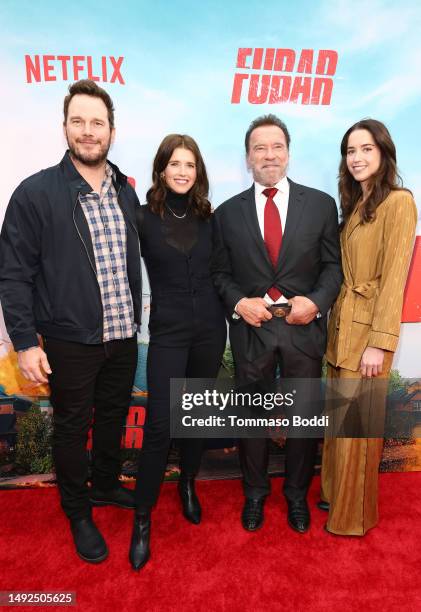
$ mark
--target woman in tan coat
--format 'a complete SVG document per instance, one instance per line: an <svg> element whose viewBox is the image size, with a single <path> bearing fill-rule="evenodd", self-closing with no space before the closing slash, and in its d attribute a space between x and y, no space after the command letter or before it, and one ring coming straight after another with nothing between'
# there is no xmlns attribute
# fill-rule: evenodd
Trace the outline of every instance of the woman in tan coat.
<svg viewBox="0 0 421 612"><path fill-rule="evenodd" d="M417 218L417 210L411 193L400 186L401 180L397 172L395 147L386 127L377 120L367 119L354 124L345 134L341 144L341 160L339 172L339 189L342 215L341 234L341 246L344 280L329 321L327 354L329 387L337 395L329 410L329 426L323 451L321 509L330 510L326 530L339 535L363 535L378 523L378 472L383 446L382 431L378 424L383 424L387 382L399 336L404 289L412 251ZM350 424L356 421L366 437L335 437L356 435Z"/></svg>

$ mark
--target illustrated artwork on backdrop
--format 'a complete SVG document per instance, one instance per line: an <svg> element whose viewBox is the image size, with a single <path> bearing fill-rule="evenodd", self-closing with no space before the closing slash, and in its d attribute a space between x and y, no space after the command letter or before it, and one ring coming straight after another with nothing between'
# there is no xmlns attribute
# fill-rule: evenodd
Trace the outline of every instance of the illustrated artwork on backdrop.
<svg viewBox="0 0 421 612"><path fill-rule="evenodd" d="M5 52L3 78L9 85L1 101L7 121L2 169L0 217L1 221L13 189L27 176L56 163L63 153L60 108L69 84L79 79L90 78L109 91L117 107L116 122L119 138L112 157L138 179L129 178L142 204L151 181L150 173L155 147L165 133L181 131L193 134L202 145L210 175L213 208L251 183L241 146L249 122L260 114L273 113L285 119L293 135L289 174L295 182L314 185L337 199L337 173L340 155L338 137L350 123L367 116L384 117L394 137L400 136L399 166L420 210L418 152L412 143L421 139L418 109L421 93L414 90L412 72L403 69L421 49L418 35L408 45L391 43L376 26L376 18L368 11L373 27L372 37L357 41L350 25L331 14L315 21L309 13L306 31L313 33L304 39L290 23L288 10L277 31L258 10L246 36L233 18L229 30L219 31L210 24L213 42L203 43L203 32L189 32L190 39L178 48L166 31L155 33L143 28L137 8L125 7L126 18L114 32L106 49L102 44L103 28L93 25L92 40L63 33L62 43L52 37L46 48L44 31L35 31L26 22L9 28L14 39ZM54 485L51 451L52 417L48 386L31 384L21 374L2 319L0 326L0 488ZM418 351L421 341L421 228L419 224L405 292L401 338L390 378L387 410L406 422L406 433L386 440L381 467L383 471L421 471L421 374ZM138 338L139 357L130 409L122 435L122 479L134 479L147 409L146 361L148 348L149 288L144 267L143 318ZM201 478L228 478L241 476L235 439L207 440L208 449L202 460ZM270 474L284 474L284 439L273 436L270 454ZM227 345L219 377L233 379L234 371L231 350ZM166 479L178 478L176 447L170 450ZM52 16L43 5L36 10L46 24ZM370 57L369 65L361 66L361 56ZM216 41L224 36L223 52ZM316 469L320 469L320 445ZM90 454L91 443L89 438L86 451ZM212 25L212 15L204 10Z"/></svg>

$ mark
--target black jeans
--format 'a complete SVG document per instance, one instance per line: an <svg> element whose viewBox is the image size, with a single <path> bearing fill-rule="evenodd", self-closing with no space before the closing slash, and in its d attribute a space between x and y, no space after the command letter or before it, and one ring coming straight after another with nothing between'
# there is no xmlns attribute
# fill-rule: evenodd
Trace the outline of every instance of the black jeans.
<svg viewBox="0 0 421 612"><path fill-rule="evenodd" d="M226 322L222 319L220 325L211 330L204 330L189 338L191 334L186 334L185 346L165 346L151 341L148 352L147 367L148 391L148 405L142 449L140 453L136 489L136 506L139 511L149 511L158 498L160 486L165 473L170 442L170 378L216 378L220 367L226 340ZM195 476L199 470L203 446L203 439L186 439L180 441L180 462L181 474L187 476Z"/></svg>
<svg viewBox="0 0 421 612"><path fill-rule="evenodd" d="M53 451L57 479L63 510L70 519L82 518L90 515L89 490L86 483L88 475L88 461L86 449L88 432L93 420L92 485L105 490L118 486L120 469L120 451L122 428L128 411L137 363L137 337L128 339L112 341L97 345L88 345L49 338L45 338L45 349L52 371L49 379L54 422Z"/></svg>

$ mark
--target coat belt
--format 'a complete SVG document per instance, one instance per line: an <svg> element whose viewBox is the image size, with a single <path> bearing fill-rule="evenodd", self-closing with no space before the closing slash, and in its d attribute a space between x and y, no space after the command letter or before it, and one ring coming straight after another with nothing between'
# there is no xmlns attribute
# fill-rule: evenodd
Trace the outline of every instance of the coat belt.
<svg viewBox="0 0 421 612"><path fill-rule="evenodd" d="M342 300L340 310L338 349L337 362L339 366L348 358L352 336L352 323L354 319L354 313L356 298L358 295L368 300L373 299L376 295L376 291L379 286L379 280L377 279L354 285L344 283L342 290Z"/></svg>

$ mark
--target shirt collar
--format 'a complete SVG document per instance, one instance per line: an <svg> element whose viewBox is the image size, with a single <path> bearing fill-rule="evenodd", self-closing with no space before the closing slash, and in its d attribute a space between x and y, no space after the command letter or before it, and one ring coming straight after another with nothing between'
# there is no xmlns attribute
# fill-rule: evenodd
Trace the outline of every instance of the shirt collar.
<svg viewBox="0 0 421 612"><path fill-rule="evenodd" d="M83 192L83 188L89 187L86 182L77 170L72 161L68 149L59 164L66 177L71 181L75 181L75 187ZM110 167L114 181L124 186L127 181L127 177L121 173L118 167L108 160L107 160L105 165ZM89 188L84 192L89 193Z"/></svg>
<svg viewBox="0 0 421 612"><path fill-rule="evenodd" d="M289 185L288 180L286 176L285 176L273 186L278 189L278 191L282 192L283 193L288 193L289 189ZM267 188L256 181L255 182L255 193L261 195L263 191Z"/></svg>
<svg viewBox="0 0 421 612"><path fill-rule="evenodd" d="M100 198L102 199L104 196L112 186L113 182L115 179L115 173L113 169L109 163L107 161L105 168L105 175L102 184L100 192Z"/></svg>
<svg viewBox="0 0 421 612"><path fill-rule="evenodd" d="M115 173L111 166L108 162L106 162L105 173L106 177L111 177L115 179Z"/></svg>

